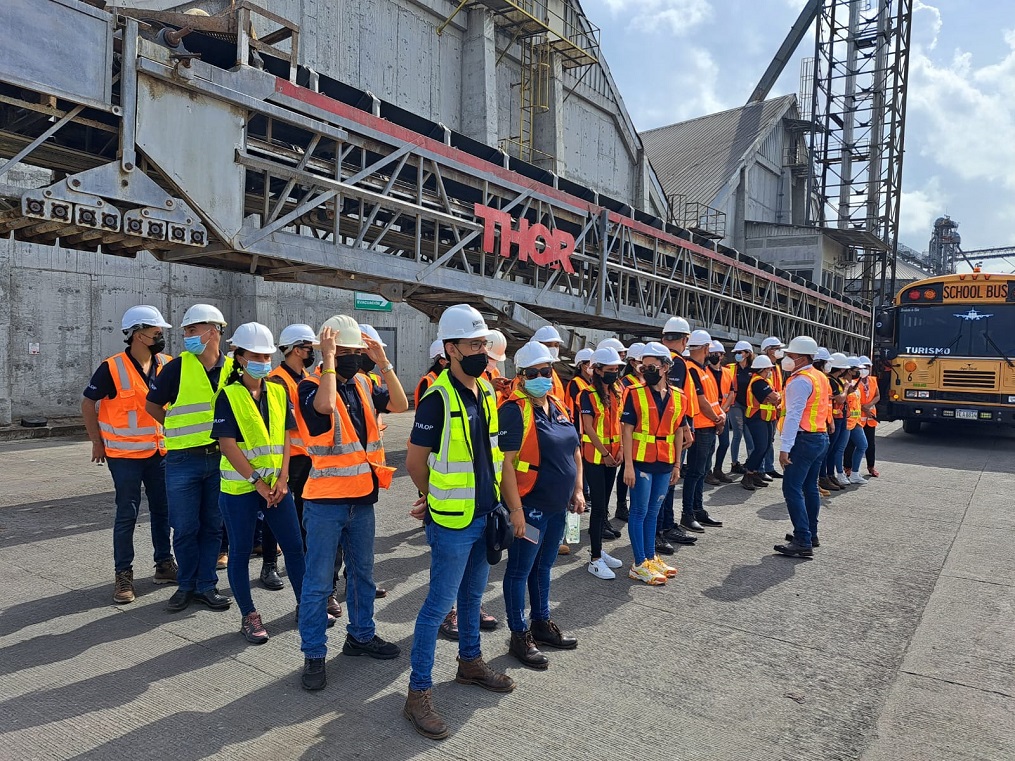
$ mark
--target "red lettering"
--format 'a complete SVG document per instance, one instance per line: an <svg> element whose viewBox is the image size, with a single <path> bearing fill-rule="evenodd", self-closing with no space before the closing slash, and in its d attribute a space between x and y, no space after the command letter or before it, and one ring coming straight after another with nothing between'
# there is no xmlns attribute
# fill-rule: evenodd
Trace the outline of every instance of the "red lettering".
<svg viewBox="0 0 1015 761"><path fill-rule="evenodd" d="M517 254L521 262L531 261L538 266L549 266L555 269L562 267L568 273L575 273L570 257L574 251L575 241L572 235L560 229L551 230L541 223L531 224L524 218L514 220L508 213L475 203L474 212L477 218L483 221L482 250L487 253L508 257L512 254L512 246L517 246ZM499 228L500 244L496 246L496 234Z"/></svg>

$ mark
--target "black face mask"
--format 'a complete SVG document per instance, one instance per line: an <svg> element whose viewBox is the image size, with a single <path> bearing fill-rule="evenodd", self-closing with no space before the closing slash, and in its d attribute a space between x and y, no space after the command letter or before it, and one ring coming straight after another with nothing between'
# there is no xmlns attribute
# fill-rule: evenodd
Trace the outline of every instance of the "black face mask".
<svg viewBox="0 0 1015 761"><path fill-rule="evenodd" d="M613 371L605 372L602 375L603 382L607 385L611 385L617 381L619 377L619 372Z"/></svg>
<svg viewBox="0 0 1015 761"><path fill-rule="evenodd" d="M652 368L643 368L642 375L647 385L653 387L660 382L662 376L660 370L654 367Z"/></svg>
<svg viewBox="0 0 1015 761"><path fill-rule="evenodd" d="M303 359L303 363L304 367L308 369L314 366L316 362L315 352L312 350L310 350L309 355Z"/></svg>
<svg viewBox="0 0 1015 761"><path fill-rule="evenodd" d="M347 355L337 356L335 362L335 370L338 375L347 380L354 377L359 370L360 366L360 354Z"/></svg>
<svg viewBox="0 0 1015 761"><path fill-rule="evenodd" d="M720 354L709 354L706 361L710 364L715 365L719 364L720 360Z"/></svg>
<svg viewBox="0 0 1015 761"><path fill-rule="evenodd" d="M150 351L153 355L160 353L165 349L166 343L164 336L161 336L154 339L152 344L148 347Z"/></svg>
<svg viewBox="0 0 1015 761"><path fill-rule="evenodd" d="M366 355L361 355L360 367L363 371L368 373L374 370L376 363Z"/></svg>
<svg viewBox="0 0 1015 761"><path fill-rule="evenodd" d="M467 375L474 378L482 376L487 369L488 361L488 356L485 352L473 355L463 356L460 360L462 371Z"/></svg>

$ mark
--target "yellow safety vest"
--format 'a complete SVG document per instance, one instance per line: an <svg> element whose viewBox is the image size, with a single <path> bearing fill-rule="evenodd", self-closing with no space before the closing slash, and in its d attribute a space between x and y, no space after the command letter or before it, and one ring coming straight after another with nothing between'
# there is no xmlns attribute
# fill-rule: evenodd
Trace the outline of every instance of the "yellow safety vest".
<svg viewBox="0 0 1015 761"><path fill-rule="evenodd" d="M475 514L476 486L474 451L464 404L458 392L452 385L449 372L445 369L430 386L424 395L439 394L443 400L444 416L440 449L431 452L428 458L429 474L428 509L433 522L446 528L461 529L470 525ZM495 395L492 385L480 377L477 381L481 395L480 403L487 419L493 465L495 499L499 500L503 455L498 444L499 422Z"/></svg>
<svg viewBox="0 0 1015 761"><path fill-rule="evenodd" d="M284 387L276 383L263 383L262 390L267 396L269 423L267 427L257 404L246 387L240 382L235 382L222 389L227 397L237 422L243 441L237 441L238 448L264 482L271 486L277 481L283 462L285 435L285 422L288 400ZM224 454L220 460L221 481L220 488L222 493L240 495L255 491L256 487L235 470Z"/></svg>
<svg viewBox="0 0 1015 761"><path fill-rule="evenodd" d="M167 408L164 425L167 451L178 450L214 444L210 434L214 417L214 401L217 394L222 388L233 366L233 359L227 356L220 372L217 388L212 389L205 369L196 356L189 352L181 354L180 382L176 401Z"/></svg>

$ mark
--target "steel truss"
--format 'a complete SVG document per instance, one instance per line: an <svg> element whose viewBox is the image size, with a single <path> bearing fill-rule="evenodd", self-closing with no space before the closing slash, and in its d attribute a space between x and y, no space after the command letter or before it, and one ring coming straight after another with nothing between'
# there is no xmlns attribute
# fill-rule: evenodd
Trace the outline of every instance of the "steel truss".
<svg viewBox="0 0 1015 761"><path fill-rule="evenodd" d="M91 108L67 115L67 142L17 130L19 114L28 109L31 93L0 122L0 155L14 156L7 145L31 148L18 159L54 170L66 165L75 172L51 186L32 191L0 185L0 193L15 204L0 219L0 234L131 255L144 248L162 260L251 273L268 279L374 291L393 301L406 301L433 317L451 302L473 302L516 339L529 333L537 320L616 331L630 336L655 336L669 315L680 315L724 338L809 335L833 348L860 350L869 332L870 316L864 309L691 242L691 234L604 208L591 190L584 199L504 167L452 147L449 139L424 135L245 64L230 72L196 60L186 67L160 47L137 37L137 21L124 24L125 53L113 93L122 101L98 122L108 132L103 151L86 146ZM106 208L110 227L89 226L81 213L88 203ZM178 120L167 128L159 113ZM141 220L141 228L126 227L127 220ZM222 192L235 177L235 193ZM220 185L206 189L210 177Z"/></svg>

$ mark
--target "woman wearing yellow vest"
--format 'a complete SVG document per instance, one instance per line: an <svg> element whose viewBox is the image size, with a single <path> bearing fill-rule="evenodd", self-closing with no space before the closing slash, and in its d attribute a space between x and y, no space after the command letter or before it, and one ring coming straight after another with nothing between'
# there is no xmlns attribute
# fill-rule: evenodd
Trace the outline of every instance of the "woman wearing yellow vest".
<svg viewBox="0 0 1015 761"><path fill-rule="evenodd" d="M754 358L751 365L753 373L746 389L746 397L745 426L754 444L745 464L745 473L741 480L741 486L751 492L758 487L768 487L768 481L763 478L760 470L771 445L772 432L778 413L781 397L772 387L771 382L774 371L773 363L768 356L763 354Z"/></svg>
<svg viewBox="0 0 1015 761"><path fill-rule="evenodd" d="M229 342L233 346L234 365L215 403L215 418L211 434L221 447L221 485L220 508L230 537L228 579L242 616L240 632L250 644L263 644L269 638L251 598L249 566L255 526L260 512L282 548L298 611L305 567L302 539L292 496L288 489L291 435L297 429L290 402L283 385L264 382L271 371L271 356L276 349L270 329L258 323L246 323L238 327Z"/></svg>
<svg viewBox="0 0 1015 761"><path fill-rule="evenodd" d="M682 424L687 411L683 392L669 384L668 371L672 363L669 349L659 342L650 342L641 350L641 374L643 382L628 388L621 418L624 465L623 480L630 489L631 498L628 519L628 530L634 558L628 577L652 585L661 585L677 574L676 569L664 563L654 549L658 515L669 488L679 480L679 464L683 441Z"/></svg>
<svg viewBox="0 0 1015 761"><path fill-rule="evenodd" d="M140 509L142 483L147 497L155 565L154 584L164 584L176 582L176 564L171 553L169 518L165 479L165 445L162 429L144 408L150 383L172 357L161 353L165 346L163 329L171 327L154 306L140 305L129 308L123 315L121 324L127 349L107 359L97 368L84 392L81 407L86 429L92 442L92 462L107 463L114 483L116 511L113 531L114 579L113 601L121 605L135 600L133 582L134 532Z"/></svg>
<svg viewBox="0 0 1015 761"><path fill-rule="evenodd" d="M193 600L219 612L228 609L232 601L218 592L216 564L222 544L222 518L219 506L220 484L220 453L218 444L211 436L214 400L232 368L232 360L221 352L221 337L227 323L220 310L209 304L194 304L183 315L184 353L167 364L151 384L146 403L146 411L166 428L166 482L174 549L178 565L178 589L166 604L170 612L183 611Z"/></svg>

